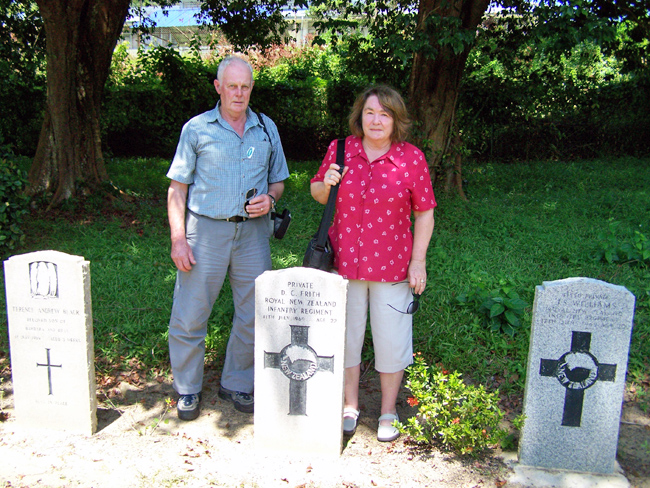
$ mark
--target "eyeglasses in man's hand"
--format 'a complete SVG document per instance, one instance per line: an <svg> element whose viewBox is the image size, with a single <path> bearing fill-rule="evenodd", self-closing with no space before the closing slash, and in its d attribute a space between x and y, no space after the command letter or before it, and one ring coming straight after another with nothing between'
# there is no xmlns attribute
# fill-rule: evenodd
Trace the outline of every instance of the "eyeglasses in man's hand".
<svg viewBox="0 0 650 488"><path fill-rule="evenodd" d="M257 194L257 190L256 188L252 188L247 191L245 196L246 200L244 206L244 210L247 214L246 210L246 206L250 205L250 200L256 196Z"/></svg>

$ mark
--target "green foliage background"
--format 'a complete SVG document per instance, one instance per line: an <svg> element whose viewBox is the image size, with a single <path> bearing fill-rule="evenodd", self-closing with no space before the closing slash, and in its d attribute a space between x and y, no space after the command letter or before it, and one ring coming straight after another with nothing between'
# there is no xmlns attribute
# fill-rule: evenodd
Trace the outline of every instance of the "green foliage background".
<svg viewBox="0 0 650 488"><path fill-rule="evenodd" d="M479 37L470 57L459 100L459 125L466 155L473 159L525 160L590 158L606 155L647 155L650 150L650 73L646 70L626 71L624 62L587 40L561 56L549 56L551 41L545 40L504 47L507 38L488 34ZM320 158L330 141L348 132L346 119L355 96L373 82L390 82L406 94L408 64L375 71L374 77L361 63L376 64L372 52L364 50L365 43L353 36L339 42L336 47L278 48L273 63L258 60L252 105L276 121L288 157L300 160ZM114 155L172 156L182 124L190 117L213 107L217 98L212 82L218 58L203 60L197 52L182 57L168 48L157 48L144 52L135 60L127 58L123 46L116 56L104 106L105 145Z"/></svg>
<svg viewBox="0 0 650 488"><path fill-rule="evenodd" d="M24 233L22 229L23 220L28 211L29 198L23 193L27 185L27 174L17 166L15 162L9 159L4 159L0 153L0 257L4 257L4 255L20 246L23 242L24 238Z"/></svg>
<svg viewBox="0 0 650 488"><path fill-rule="evenodd" d="M214 107L218 96L213 85L218 58L202 59L198 50L182 57L172 49L160 47L143 52L135 59L129 57L124 44L117 49L103 107L103 141L108 152L120 156L159 156L172 158L182 125L191 117ZM293 49L286 46L278 49L279 62L269 63L262 60L257 67L251 107L271 117L278 127L285 151L289 158L306 160L321 157L331 140L346 132L348 111L357 93L368 84L368 79L354 75L345 75L339 58L328 51L317 48Z"/></svg>
<svg viewBox="0 0 650 488"><path fill-rule="evenodd" d="M608 51L588 40L558 54L556 37L515 37L505 17L483 28L470 54L459 99L458 124L464 145L463 154L473 159L510 160L567 159L627 155L641 156L650 154L650 72L641 60L631 70L630 61L637 53L624 24L616 37L621 49ZM276 120L288 157L305 161L320 158L330 141L348 132L346 118L355 95L372 82L389 82L406 95L410 64L396 59L386 65L386 49L367 36L351 35L321 47L277 46L264 54L252 51L251 58L256 70L256 83L251 105ZM103 102L101 121L106 155L172 157L182 125L191 117L215 106L217 96L212 82L219 59L213 55L206 57L195 42L184 56L172 48L160 47L139 51L137 58L129 57L125 43L117 47ZM0 85L3 116L0 120L0 144L10 145L15 153L31 156L35 152L45 98L45 83L42 53L35 47L23 50L0 59L0 74L10 82Z"/></svg>
<svg viewBox="0 0 650 488"><path fill-rule="evenodd" d="M2 109L0 120L0 146L7 146L14 152L24 154L33 154L37 145L42 119L42 112L45 101L45 81L43 61L45 45L45 40L42 34L42 23L36 4L29 0L0 0L0 105Z"/></svg>
<svg viewBox="0 0 650 488"><path fill-rule="evenodd" d="M650 136L650 74L648 70L626 71L624 61L612 55L605 55L600 47L589 41L582 42L566 53L552 57L544 45L553 42L549 39L536 43L526 42L518 46L502 45L505 39L486 36L480 38L477 46L470 55L462 94L459 100L460 127L471 154L484 158L497 158L510 161L531 159L562 158L590 158L605 154L614 155L638 155L649 154L647 141ZM499 52L500 48L510 50L508 55Z"/></svg>
<svg viewBox="0 0 650 488"><path fill-rule="evenodd" d="M459 99L458 125L464 142L463 154L472 158L510 160L555 158L564 159L622 155L646 156L650 151L650 90L648 12L642 3L621 4L609 0L597 5L574 2L506 2L497 10L489 9L478 29L464 29L454 17L427 16L426 29L415 29L416 2L408 1L394 3L321 0L312 2L309 13L324 30L316 40L322 47L299 49L286 45L275 45L265 52L250 51L258 77L254 105L277 121L290 158L306 160L318 158L331 140L346 133L345 117L354 96L369 83L386 82L407 94L413 52L435 56L443 45L450 45L456 53L472 46ZM190 53L182 55L167 46L140 51L137 60L129 59L124 45L116 49L110 80L104 95L102 121L104 149L111 156L172 156L182 124L192 116L213 107L217 97L211 84L217 60L213 52L206 58L198 36L190 41ZM36 150L45 99L45 37L37 5L31 0L0 0L0 79L0 102L4 111L0 123L0 145L9 145L15 153L32 156ZM213 0L202 2L203 19L233 19L232 25L223 25L217 42L224 44L223 33L241 47L256 41L266 43L267 34L279 34L278 15L273 10L284 2L271 2L260 11L255 2L232 3ZM435 42L428 36L436 31Z"/></svg>

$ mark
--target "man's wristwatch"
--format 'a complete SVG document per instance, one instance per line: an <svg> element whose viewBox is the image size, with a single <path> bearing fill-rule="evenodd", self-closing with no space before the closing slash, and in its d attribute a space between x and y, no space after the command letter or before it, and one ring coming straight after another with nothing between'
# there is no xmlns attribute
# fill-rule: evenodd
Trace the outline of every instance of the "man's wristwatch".
<svg viewBox="0 0 650 488"><path fill-rule="evenodd" d="M271 212L275 212L276 206L276 200L271 194L267 194L271 200Z"/></svg>

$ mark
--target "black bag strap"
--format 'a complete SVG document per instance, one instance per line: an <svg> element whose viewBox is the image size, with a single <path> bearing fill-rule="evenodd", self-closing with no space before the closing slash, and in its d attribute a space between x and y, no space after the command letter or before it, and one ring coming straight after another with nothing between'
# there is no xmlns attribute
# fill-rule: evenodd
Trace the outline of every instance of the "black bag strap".
<svg viewBox="0 0 650 488"><path fill-rule="evenodd" d="M324 211L318 231L316 246L324 249L328 231L333 217L338 189L340 185L338 184L331 187L330 193ZM337 152L336 163L339 167L339 173L342 173L345 165L344 159L345 149L345 139L337 139Z"/></svg>

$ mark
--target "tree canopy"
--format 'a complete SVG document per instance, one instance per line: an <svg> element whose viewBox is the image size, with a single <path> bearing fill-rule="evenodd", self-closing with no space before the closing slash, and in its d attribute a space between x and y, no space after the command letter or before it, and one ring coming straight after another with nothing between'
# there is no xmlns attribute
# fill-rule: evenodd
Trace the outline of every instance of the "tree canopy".
<svg viewBox="0 0 650 488"><path fill-rule="evenodd" d="M434 175L445 175L448 186L455 186L461 192L459 147L462 143L456 112L466 61L478 35L489 36L499 29L499 40L492 46L504 50L542 38L549 56L558 55L584 39L589 39L624 56L630 71L647 70L650 13L644 0L571 0L567 2L506 0L490 5L487 0L370 0L363 2L348 0L315 0L309 4L313 14L319 17L318 30L329 35L320 37L316 42L327 42L346 50L349 68L371 75L370 79L391 83L407 93L417 128L415 140L427 151ZM30 0L0 0L0 36L4 67L14 74L19 72L6 66L29 67L46 33L48 99L39 144L30 175L31 193L45 193L55 205L80 191L99 187L105 178L99 126L101 98L110 67L110 59L129 11L129 0L36 0L37 10ZM205 23L216 25L236 48L265 47L283 41L286 23L280 9L306 6L306 1L270 0L204 0L200 17ZM620 30L624 25L627 41L621 43ZM157 4L169 6L174 1L164 0Z"/></svg>

